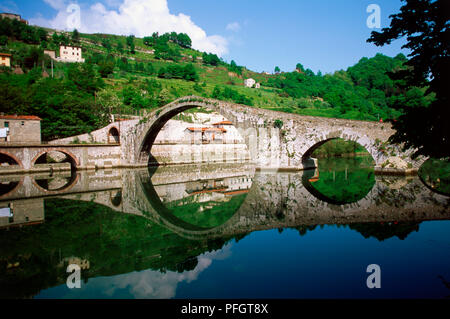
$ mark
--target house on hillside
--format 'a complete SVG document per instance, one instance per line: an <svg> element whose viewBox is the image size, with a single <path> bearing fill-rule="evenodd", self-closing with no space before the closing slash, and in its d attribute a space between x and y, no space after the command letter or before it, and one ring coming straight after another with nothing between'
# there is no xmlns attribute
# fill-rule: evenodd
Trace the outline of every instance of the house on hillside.
<svg viewBox="0 0 450 319"><path fill-rule="evenodd" d="M8 18L14 20L16 20L23 23L28 25L28 21L24 19L22 19L20 15L12 13L0 13L0 17L3 18Z"/></svg>
<svg viewBox="0 0 450 319"><path fill-rule="evenodd" d="M65 46L61 45L60 48L60 56L55 60L62 62L80 62L82 63L86 61L82 57L82 48L77 46Z"/></svg>
<svg viewBox="0 0 450 319"><path fill-rule="evenodd" d="M56 52L53 50L44 50L44 54L48 55L48 56L54 60L56 60Z"/></svg>
<svg viewBox="0 0 450 319"><path fill-rule="evenodd" d="M12 55L7 53L0 53L0 66L11 67L11 63Z"/></svg>
<svg viewBox="0 0 450 319"><path fill-rule="evenodd" d="M260 83L257 83L254 79L250 78L245 80L244 81L244 86L251 88L253 87L258 88L260 88Z"/></svg>
<svg viewBox="0 0 450 319"><path fill-rule="evenodd" d="M254 79L250 78L246 79L244 81L244 86L251 88L256 82Z"/></svg>

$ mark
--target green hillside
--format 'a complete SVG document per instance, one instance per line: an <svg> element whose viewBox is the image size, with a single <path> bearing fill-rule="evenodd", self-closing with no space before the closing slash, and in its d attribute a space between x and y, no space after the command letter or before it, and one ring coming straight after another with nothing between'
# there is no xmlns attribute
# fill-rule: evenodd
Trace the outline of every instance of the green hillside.
<svg viewBox="0 0 450 319"><path fill-rule="evenodd" d="M0 74L0 86L3 93L0 99L1 111L7 113L34 114L43 118L42 132L44 140L84 133L107 124L110 113L136 114L142 110L159 107L181 96L192 95L216 98L250 106L306 115L367 120L394 119L402 113L393 106L429 105L430 101L424 98L424 88L403 89L401 84L391 80L385 73L401 69L407 59L400 54L393 58L379 54L371 58L362 58L355 66L329 74L315 73L299 64L294 67L295 71L272 74L257 73L236 64L233 60L229 63L212 54L197 51L191 48L191 42L187 34L168 33L161 35L155 34L141 38L102 34L81 34L77 32L58 33L54 30L31 26L3 18L0 22L0 52L13 54L13 64L20 67L25 74L15 74L14 69L5 69ZM51 68L51 59L43 53L44 49L58 51L59 44L81 46L85 63L53 63L53 79ZM262 85L260 89L243 87L244 79L252 77ZM50 77L43 77L43 67Z"/></svg>

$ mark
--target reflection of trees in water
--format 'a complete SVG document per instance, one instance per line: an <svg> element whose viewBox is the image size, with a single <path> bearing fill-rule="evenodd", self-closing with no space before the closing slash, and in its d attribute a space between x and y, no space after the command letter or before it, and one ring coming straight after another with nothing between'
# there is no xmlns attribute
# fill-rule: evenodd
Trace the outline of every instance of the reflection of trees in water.
<svg viewBox="0 0 450 319"><path fill-rule="evenodd" d="M33 296L43 289L65 283L67 277L65 257L74 256L88 260L90 265L89 269L81 270L84 279L101 276L109 276L147 269L181 272L195 268L198 256L204 253L222 248L233 237L198 241L186 239L142 217L125 214L119 214L104 206L95 203L58 199L46 199L45 204L46 223L0 232L0 298L20 298ZM17 267L7 267L18 263Z"/></svg>
<svg viewBox="0 0 450 319"><path fill-rule="evenodd" d="M313 195L324 201L339 205L357 202L363 198L368 194L375 184L375 179L373 167L368 164L369 159L362 157L357 157L353 158L336 158L320 159L318 164L319 168L318 180L305 178L303 181L309 191L312 187Z"/></svg>
<svg viewBox="0 0 450 319"><path fill-rule="evenodd" d="M201 203L195 195L190 197L170 202L165 204L168 209L173 213L173 215L190 224L205 228L217 227L223 224L235 214L246 198L247 194L242 194L238 195L224 197L222 200L212 200Z"/></svg>
<svg viewBox="0 0 450 319"><path fill-rule="evenodd" d="M327 226L331 226L339 228L349 228L356 231L361 234L364 238L368 238L373 237L381 241L395 236L402 240L404 240L411 232L419 230L419 226L420 222L372 222L368 223L339 224L326 224ZM322 229L326 226L323 224L319 225L303 225L293 228L298 230L300 236L305 236L309 232L315 231L318 226Z"/></svg>
<svg viewBox="0 0 450 319"><path fill-rule="evenodd" d="M410 233L414 231L418 232L420 222L375 222L373 223L356 223L347 225L349 228L357 231L365 238L373 237L381 241L395 236L402 240L404 240Z"/></svg>
<svg viewBox="0 0 450 319"><path fill-rule="evenodd" d="M434 191L444 195L450 195L450 160L439 160L429 158L419 169L418 174L424 184L428 187Z"/></svg>

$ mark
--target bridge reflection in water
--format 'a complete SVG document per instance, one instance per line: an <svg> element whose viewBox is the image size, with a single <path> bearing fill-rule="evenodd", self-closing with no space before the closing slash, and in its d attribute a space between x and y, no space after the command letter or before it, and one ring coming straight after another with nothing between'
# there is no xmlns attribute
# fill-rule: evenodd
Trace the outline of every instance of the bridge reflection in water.
<svg viewBox="0 0 450 319"><path fill-rule="evenodd" d="M237 241L256 230L294 228L302 235L315 229L317 225L339 224L346 225L365 236L382 240L395 236L401 239L406 238L410 232L417 230L421 221L450 219L449 197L434 193L424 186L418 178L379 177L372 174L369 168L357 169L343 165L334 167L322 166L324 170L289 173L272 173L256 172L250 164L240 164L162 167L146 170L120 170L88 172L78 172L68 176L11 176L1 184L0 207L5 214L0 217L0 241L0 298L35 296L43 289L65 284L68 263L80 263L85 283L90 278L123 274L149 269L165 272L189 273L199 268L204 256L224 247L233 239Z"/></svg>

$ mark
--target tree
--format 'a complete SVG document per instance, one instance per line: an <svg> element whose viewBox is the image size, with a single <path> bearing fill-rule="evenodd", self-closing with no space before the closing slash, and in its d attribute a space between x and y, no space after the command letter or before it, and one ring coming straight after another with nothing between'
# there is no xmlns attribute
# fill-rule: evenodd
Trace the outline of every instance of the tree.
<svg viewBox="0 0 450 319"><path fill-rule="evenodd" d="M134 35L131 35L126 38L127 47L128 46L131 53L134 54L135 52Z"/></svg>
<svg viewBox="0 0 450 319"><path fill-rule="evenodd" d="M123 46L122 42L118 42L117 47L117 49L119 53L123 53L124 46Z"/></svg>
<svg viewBox="0 0 450 319"><path fill-rule="evenodd" d="M388 28L384 28L379 32L373 31L367 42L371 42L378 46L389 44L396 39L406 36L407 43L402 48L410 49L409 60L405 64L408 68L389 74L392 79L400 82L405 90L415 87L427 87L426 94L430 95L435 94L434 101L428 106L405 107L401 105L395 105L405 112L392 124L396 132L390 139L393 143L404 143L405 148L415 148L414 156L422 155L440 158L448 158L450 154L450 127L448 123L448 84L450 79L449 42L449 10L447 0L416 0L409 1L400 8L400 13L391 15L391 23Z"/></svg>
<svg viewBox="0 0 450 319"><path fill-rule="evenodd" d="M74 29L74 30L72 34L72 41L75 43L79 43L80 39L80 35L77 29Z"/></svg>
<svg viewBox="0 0 450 319"><path fill-rule="evenodd" d="M280 69L277 65L274 70L274 71L276 74L280 73Z"/></svg>

